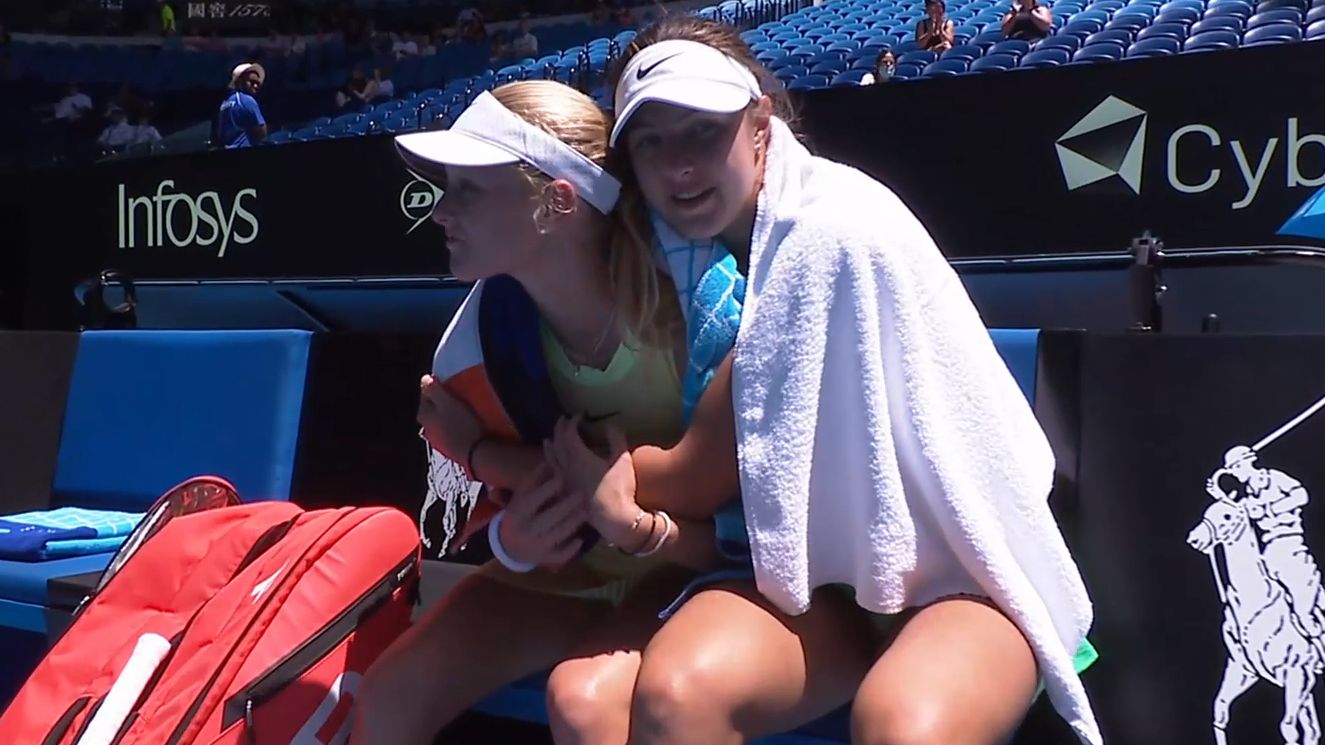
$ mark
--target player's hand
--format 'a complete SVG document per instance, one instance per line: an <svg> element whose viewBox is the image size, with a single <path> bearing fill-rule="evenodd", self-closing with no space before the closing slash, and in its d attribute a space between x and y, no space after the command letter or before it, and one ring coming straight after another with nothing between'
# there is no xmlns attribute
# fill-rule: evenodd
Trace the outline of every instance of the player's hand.
<svg viewBox="0 0 1325 745"><path fill-rule="evenodd" d="M471 446L482 434L482 428L477 416L466 404L445 390L440 381L428 374L421 377L419 402L416 418L421 427L421 434L432 448L463 465Z"/></svg>
<svg viewBox="0 0 1325 745"><path fill-rule="evenodd" d="M510 497L498 532L503 549L516 561L557 568L578 556L583 541L575 535L588 518L583 498L565 491L561 477L546 463L542 463Z"/></svg>
<svg viewBox="0 0 1325 745"><path fill-rule="evenodd" d="M596 454L583 441L578 432L578 418L560 420L555 427L553 439L546 446L548 460L566 481L567 488L586 498L589 522L608 542L629 551L637 550L644 537L637 532L643 527L649 527L639 520L642 511L635 499L637 486L633 461L624 434L617 428L609 424L605 427L610 451L606 458Z"/></svg>

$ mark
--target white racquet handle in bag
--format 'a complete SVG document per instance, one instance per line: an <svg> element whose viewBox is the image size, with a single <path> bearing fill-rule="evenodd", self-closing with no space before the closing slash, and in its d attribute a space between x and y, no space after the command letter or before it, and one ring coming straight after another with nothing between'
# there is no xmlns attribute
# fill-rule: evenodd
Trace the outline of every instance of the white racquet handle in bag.
<svg viewBox="0 0 1325 745"><path fill-rule="evenodd" d="M171 645L167 639L157 634L148 633L140 636L131 656L103 700L102 704L75 745L109 745L129 715L131 710L155 672L170 651Z"/></svg>

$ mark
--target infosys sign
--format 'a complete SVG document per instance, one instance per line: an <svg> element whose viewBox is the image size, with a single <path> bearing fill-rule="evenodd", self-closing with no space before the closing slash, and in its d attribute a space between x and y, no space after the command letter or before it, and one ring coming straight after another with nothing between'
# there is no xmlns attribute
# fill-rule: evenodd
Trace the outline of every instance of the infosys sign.
<svg viewBox="0 0 1325 745"><path fill-rule="evenodd" d="M257 188L243 188L231 193L223 193L213 190L190 192L179 189L173 179L164 179L148 194L133 194L125 183L118 184L116 193L118 241L119 249L151 248L212 249L218 258L224 257L230 245L249 245L258 238L260 230L259 218L255 212L259 196Z"/></svg>
<svg viewBox="0 0 1325 745"><path fill-rule="evenodd" d="M1205 122L1188 122L1162 132L1155 132L1148 112L1118 97L1109 96L1064 132L1054 144L1067 190L1073 191L1114 178L1137 195L1154 188L1167 188L1182 194L1201 194L1212 190L1229 179L1235 179L1238 196L1229 203L1233 211L1250 207L1266 187L1277 182L1291 189L1325 187L1325 133L1306 132L1297 116L1285 117L1281 126L1270 132L1230 132ZM1164 142L1163 185L1142 184L1149 143Z"/></svg>

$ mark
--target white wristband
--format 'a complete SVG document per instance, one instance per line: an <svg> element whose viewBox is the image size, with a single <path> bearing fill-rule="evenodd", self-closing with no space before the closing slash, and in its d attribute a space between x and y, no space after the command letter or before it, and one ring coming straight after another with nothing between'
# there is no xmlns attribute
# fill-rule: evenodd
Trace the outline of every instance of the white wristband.
<svg viewBox="0 0 1325 745"><path fill-rule="evenodd" d="M501 544L500 537L500 526L505 514L504 510L495 515L489 523L488 532L489 546L494 556L501 564L512 572L521 573L527 573L537 568L537 564L519 561L510 556Z"/></svg>

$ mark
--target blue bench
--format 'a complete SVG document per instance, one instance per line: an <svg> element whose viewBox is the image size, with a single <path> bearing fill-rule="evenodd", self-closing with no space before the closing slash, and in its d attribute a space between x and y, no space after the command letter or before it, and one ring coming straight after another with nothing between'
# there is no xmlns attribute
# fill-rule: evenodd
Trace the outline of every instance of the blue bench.
<svg viewBox="0 0 1325 745"><path fill-rule="evenodd" d="M517 682L486 698L474 708L484 714L539 724L547 724L545 697L546 672ZM1030 403L1034 404L1037 376L1039 337L1039 329L990 329L990 335L1017 383ZM849 707L844 707L838 711L803 727L793 733L772 736L758 740L758 745L837 745L849 741Z"/></svg>
<svg viewBox="0 0 1325 745"><path fill-rule="evenodd" d="M81 334L69 389L50 505L143 512L168 488L193 475L211 473L230 479L247 499L289 499L311 334L300 331L95 331ZM103 571L112 554L100 554L43 562L0 561L0 626L7 642L23 643L17 631L45 636L48 610L47 581L53 578Z"/></svg>

